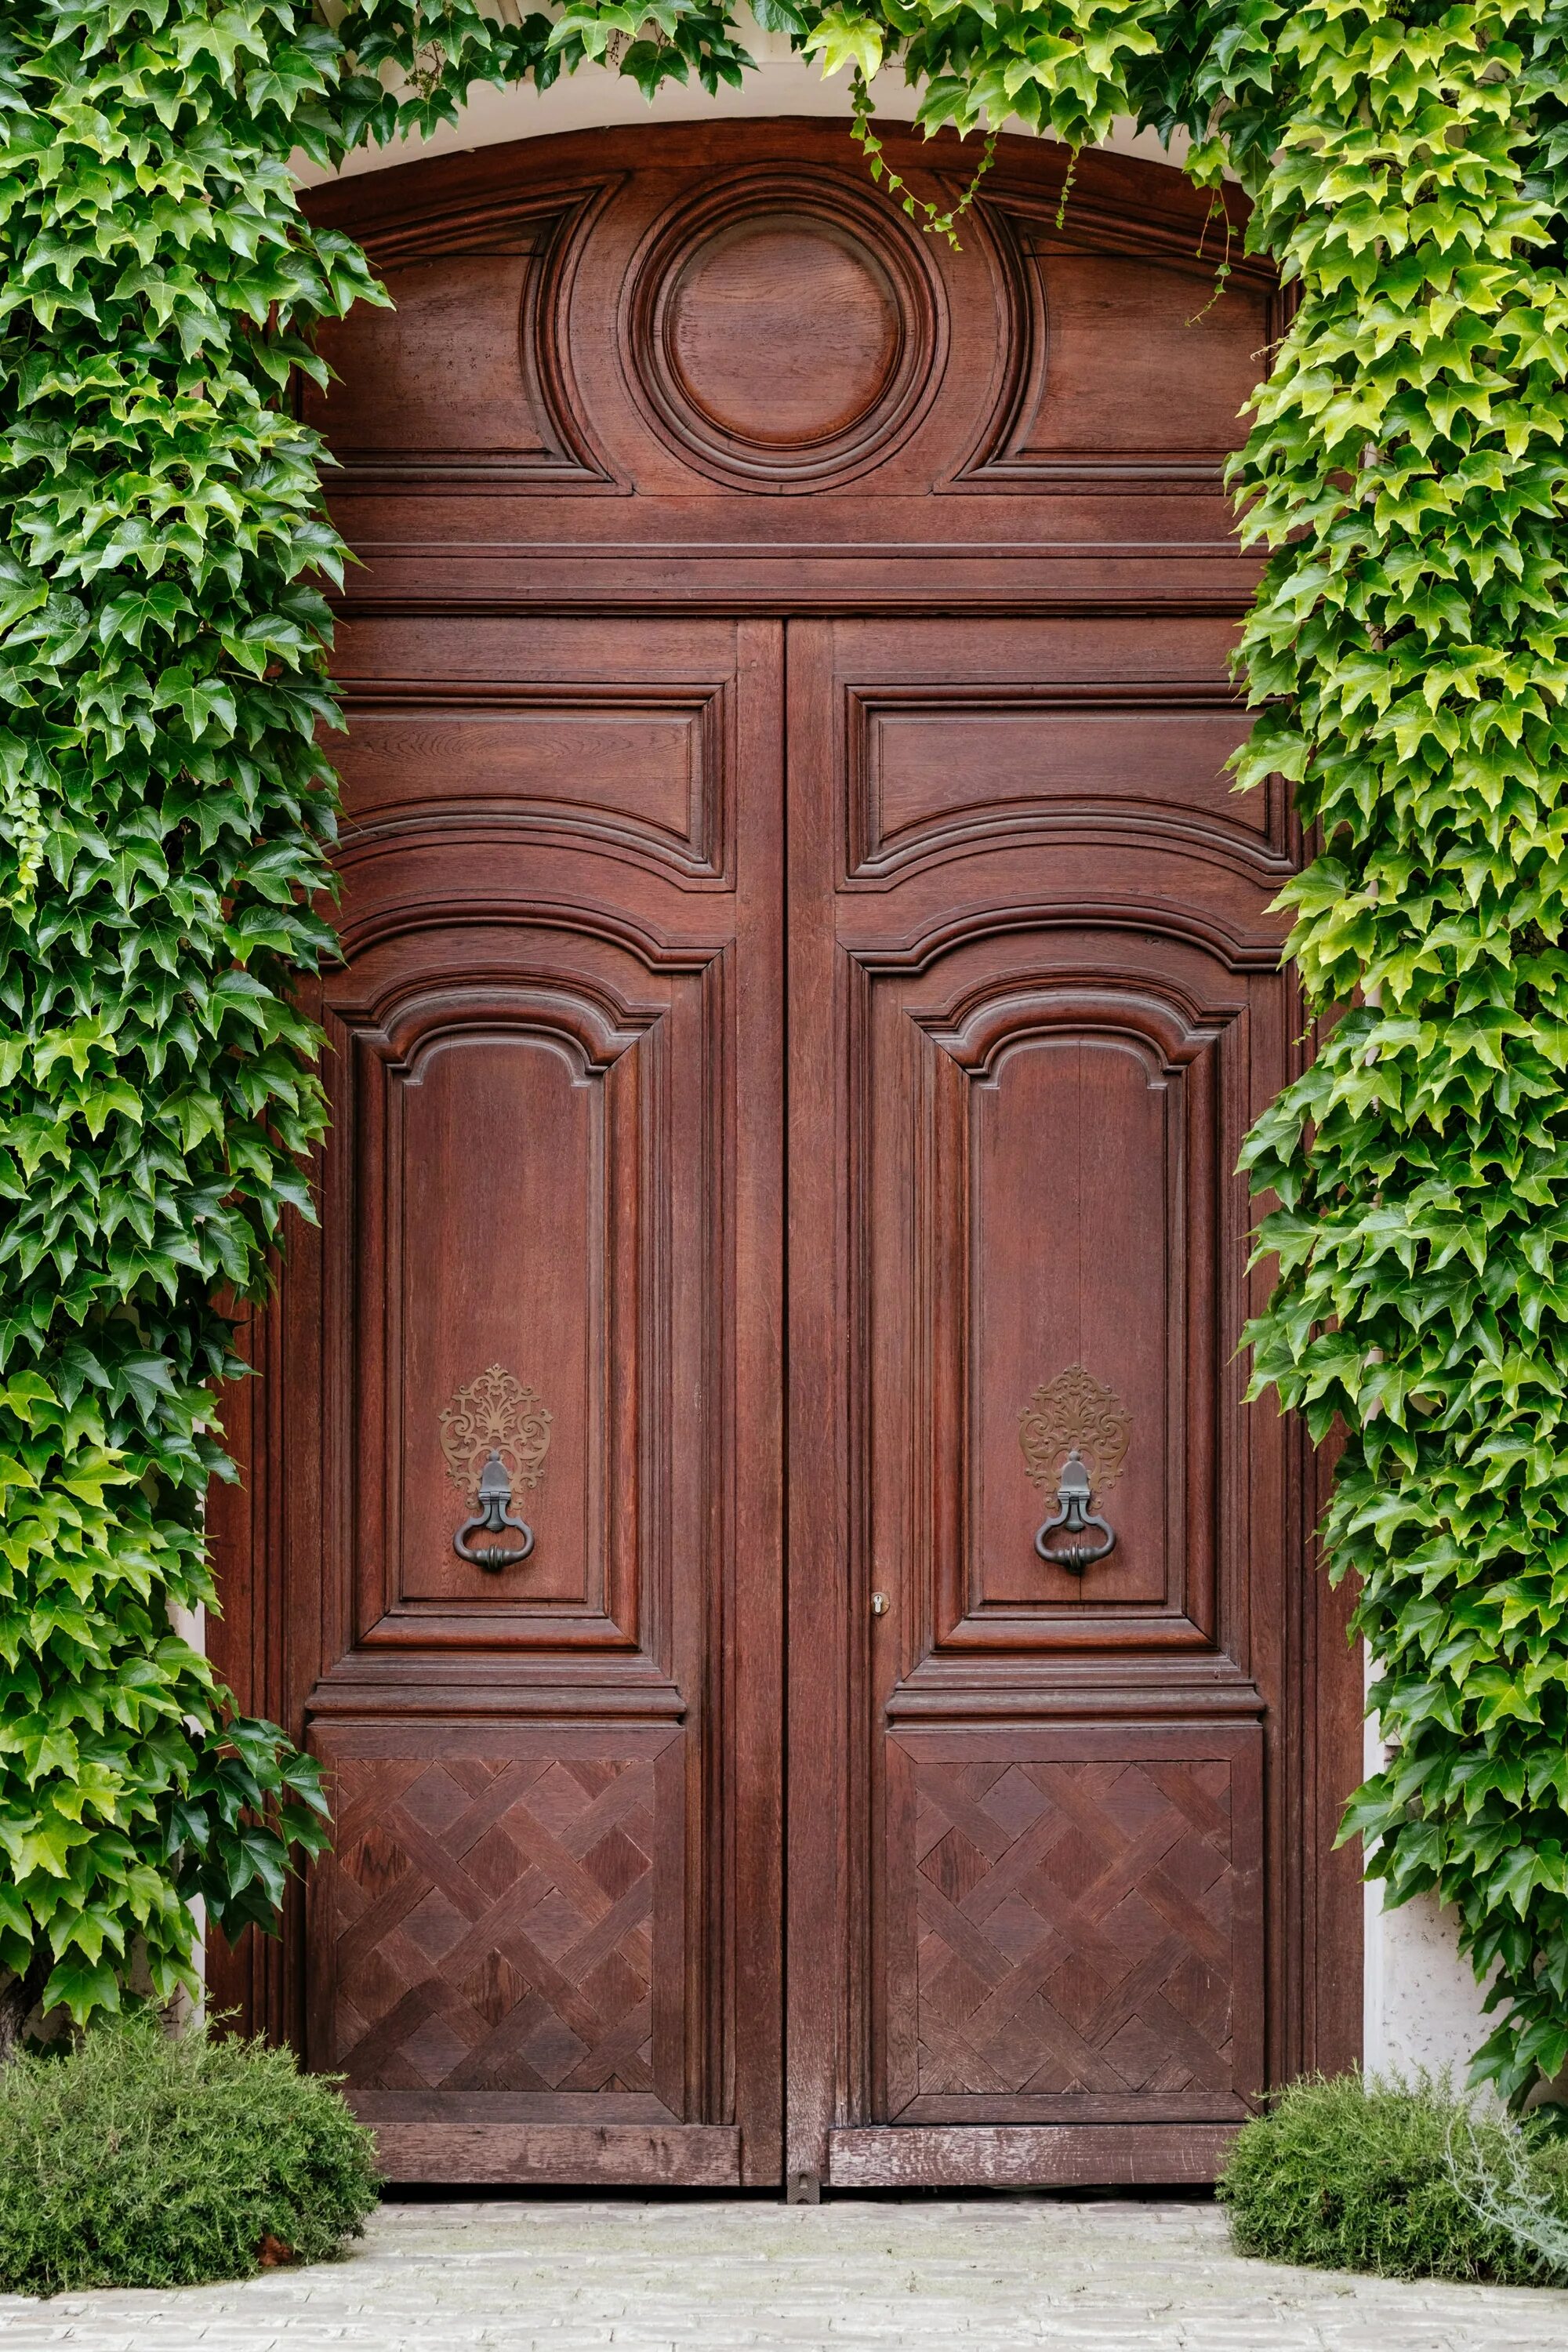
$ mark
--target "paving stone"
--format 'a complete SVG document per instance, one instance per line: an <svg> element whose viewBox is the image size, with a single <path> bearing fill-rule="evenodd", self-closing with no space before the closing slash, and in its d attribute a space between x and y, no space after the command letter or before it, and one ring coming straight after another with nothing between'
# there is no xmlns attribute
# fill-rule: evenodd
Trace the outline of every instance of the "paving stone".
<svg viewBox="0 0 1568 2352"><path fill-rule="evenodd" d="M788 2208L763 2200L559 2200L387 2206L347 2260L226 2287L64 2296L46 2303L0 2296L0 2352L1568 2352L1568 2293L1368 2280L1240 2261L1230 2252L1223 2214L1200 2202L1098 2200L1078 2203L1023 2196L901 2203L833 2200L818 2208Z"/></svg>

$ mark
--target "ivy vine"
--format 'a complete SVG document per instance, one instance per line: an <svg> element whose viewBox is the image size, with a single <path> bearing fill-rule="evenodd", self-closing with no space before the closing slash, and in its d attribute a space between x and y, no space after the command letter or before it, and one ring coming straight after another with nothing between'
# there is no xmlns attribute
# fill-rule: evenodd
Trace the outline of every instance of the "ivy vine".
<svg viewBox="0 0 1568 2352"><path fill-rule="evenodd" d="M1356 1796L1345 1826L1375 1841L1368 1866L1398 1901L1433 1888L1458 1909L1462 1943L1500 2015L1476 2068L1515 2102L1568 2062L1568 589L1562 520L1568 467L1568 293L1560 256L1563 9L1474 5L1275 8L1268 68L1281 107L1252 233L1299 276L1304 306L1264 391L1237 476L1248 536L1271 551L1242 651L1259 717L1241 774L1287 773L1323 850L1286 895L1297 917L1290 944L1315 1010L1337 1017L1312 1066L1261 1121L1247 1150L1254 1181L1279 1198L1260 1232L1281 1276L1270 1310L1252 1329L1256 1381L1305 1412L1314 1435L1349 1432L1324 1535L1334 1574L1355 1573L1388 1762Z"/></svg>
<svg viewBox="0 0 1568 2352"><path fill-rule="evenodd" d="M362 254L300 216L287 164L454 121L469 89L609 66L640 85L739 83L750 65L726 0L574 0L520 17L467 0L12 0L0 28L0 2050L36 1996L81 2020L113 2003L138 1948L160 1992L191 1978L197 1895L227 1929L271 1917L290 1854L325 1837L318 1777L274 1727L242 1721L179 1624L213 1596L200 1518L206 1480L226 1474L212 1387L237 1370L228 1301L258 1299L287 1207L310 1213L301 1164L323 1127L314 1034L291 1005L291 983L328 954L334 783L317 730L335 719L321 584L345 560L319 497L323 454L285 398L321 320L379 294ZM1478 2065L1513 2099L1568 2061L1568 606L1561 547L1568 434L1568 309L1563 268L1568 10L1557 0L1036 0L755 1L757 20L862 89L895 68L919 89L919 121L988 139L1011 123L1085 148L1124 116L1184 138L1198 184L1237 176L1255 201L1247 236L1296 280L1300 302L1234 470L1245 531L1268 562L1240 656L1258 719L1239 780L1288 774L1321 850L1291 890L1292 949L1325 1042L1247 1147L1279 1286L1251 1339L1256 1384L1349 1438L1325 1533L1332 1574L1355 1573L1389 1759L1351 1808L1394 1898L1437 1889L1500 2016Z"/></svg>

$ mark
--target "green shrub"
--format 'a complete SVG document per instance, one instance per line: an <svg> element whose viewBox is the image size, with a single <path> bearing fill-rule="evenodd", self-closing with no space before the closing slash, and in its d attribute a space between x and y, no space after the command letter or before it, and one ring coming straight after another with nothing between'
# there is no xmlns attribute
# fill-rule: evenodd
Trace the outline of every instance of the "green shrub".
<svg viewBox="0 0 1568 2352"><path fill-rule="evenodd" d="M20 2054L0 2072L0 2291L43 2294L97 2286L163 2286L252 2276L266 2261L325 2259L359 2233L378 2195L373 2141L329 2082L300 2074L290 2053L240 2040L216 2040L200 2028L169 2037L155 2009L142 2006L92 2026L69 2046Z"/></svg>
<svg viewBox="0 0 1568 2352"><path fill-rule="evenodd" d="M1514 2284L1568 2282L1568 2147L1544 2116L1521 2124L1472 2108L1452 2095L1447 2078L1369 2081L1352 2073L1336 2079L1306 2079L1281 2092L1266 2113L1242 2128L1216 2191L1228 2211L1237 2251L1277 2261L1407 2278L1484 2279Z"/></svg>

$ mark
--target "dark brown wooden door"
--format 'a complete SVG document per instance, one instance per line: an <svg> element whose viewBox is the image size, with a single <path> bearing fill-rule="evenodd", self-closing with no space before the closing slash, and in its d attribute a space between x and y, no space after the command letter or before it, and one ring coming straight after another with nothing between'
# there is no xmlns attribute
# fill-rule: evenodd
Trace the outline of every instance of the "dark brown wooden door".
<svg viewBox="0 0 1568 2352"><path fill-rule="evenodd" d="M271 1371L285 1402L279 1499L298 1609L320 1608L320 1673L307 1698L310 1740L334 1776L336 1848L311 1875L302 1998L310 2062L343 2071L394 2170L413 2177L741 2179L776 2177L778 1901L780 1588L779 1133L781 639L778 622L437 622L384 616L347 630L343 968L322 992L334 1116L319 1253L295 1254ZM455 1554L490 1451L500 1451L533 1552L499 1571Z"/></svg>
<svg viewBox="0 0 1568 2352"><path fill-rule="evenodd" d="M1225 633L1207 619L1145 624L1100 618L805 623L792 631L792 1339L802 1414L790 1440L792 1551L837 1562L791 1616L841 1659L847 1756L830 1769L828 1693L803 1685L793 1743L797 2032L838 2055L836 2105L798 2118L801 2170L826 2126L831 2179L847 2183L1121 2176L1127 2159L1201 2169L1266 2080L1264 1733L1281 1687L1289 1580L1287 1433L1276 1417L1245 1413L1233 1346L1245 1312L1247 1194L1234 1173L1243 1132L1289 1067L1289 998L1261 911L1289 860L1281 803L1230 799L1221 770L1243 722L1221 685ZM1115 1549L1079 1571L1041 1558L1036 1540L1076 1444ZM827 1808L868 1857L866 1881L819 1866ZM819 1066L839 1074L831 1107L805 1081Z"/></svg>
<svg viewBox="0 0 1568 2352"><path fill-rule="evenodd" d="M1273 316L1272 287L1246 266L1204 321L1198 208L1171 174L1115 162L1087 168L1061 227L1052 152L1013 144L959 254L910 230L831 126L767 124L568 139L374 175L314 200L368 242L398 302L335 339L339 389L307 404L344 462L340 519L364 562L343 603L343 962L321 991L335 1117L317 1234L301 1227L232 1419L247 1486L215 1513L228 1603L217 1653L240 1692L305 1735L334 1776L337 1836L280 1948L215 1961L217 1990L345 2077L397 2178L871 2184L1199 2178L1266 2082L1353 2047L1355 1884L1322 1850L1352 1759L1356 1699L1304 1561L1310 1469L1297 1433L1240 1402L1247 1201L1233 1169L1246 1125L1294 1066L1297 1022L1270 903L1296 853L1282 791L1234 800L1221 769L1245 726L1225 666L1249 577L1230 537L1216 470ZM1075 1447L1115 1549L1080 1572L1037 1547ZM500 1567L456 1552L495 1452L533 1549ZM943 142L899 152L933 195L956 163Z"/></svg>

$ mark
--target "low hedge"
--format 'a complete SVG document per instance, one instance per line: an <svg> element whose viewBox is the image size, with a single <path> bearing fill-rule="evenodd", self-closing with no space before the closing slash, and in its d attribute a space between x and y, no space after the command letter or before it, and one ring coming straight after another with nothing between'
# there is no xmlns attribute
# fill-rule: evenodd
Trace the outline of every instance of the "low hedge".
<svg viewBox="0 0 1568 2352"><path fill-rule="evenodd" d="M154 2008L140 2007L94 2025L68 2046L20 2053L0 2072L0 2291L37 2294L93 2287L159 2287L248 2277L268 2263L327 2259L359 2234L378 2197L374 2141L327 2080L300 2074L291 2053L241 2040L216 2039L200 2026L171 2036Z"/></svg>
<svg viewBox="0 0 1568 2352"><path fill-rule="evenodd" d="M1290 2263L1386 2275L1527 2284L1568 2284L1568 2145L1556 2110L1543 2110L1520 2124L1494 2111L1478 2110L1453 2095L1446 2078L1373 2080L1352 2074L1303 2080L1279 2094L1266 2113L1243 2127L1217 2188L1238 2252Z"/></svg>

